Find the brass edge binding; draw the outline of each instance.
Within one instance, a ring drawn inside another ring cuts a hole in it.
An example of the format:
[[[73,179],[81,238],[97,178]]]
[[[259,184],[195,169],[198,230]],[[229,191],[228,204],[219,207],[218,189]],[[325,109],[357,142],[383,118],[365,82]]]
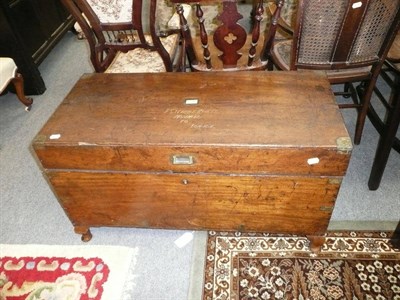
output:
[[[352,142],[350,137],[340,137],[336,139],[337,148],[339,153],[347,154],[351,152],[353,148]]]
[[[37,144],[44,144],[44,142],[45,142],[47,138],[46,135],[44,135],[40,134],[42,135],[37,135],[32,142],[32,143],[35,147],[36,148],[37,148]]]
[[[320,211],[328,212],[332,212],[334,208],[333,206],[320,206]]]
[[[342,183],[342,179],[340,178],[329,178],[328,181],[329,184],[334,185],[340,185]]]

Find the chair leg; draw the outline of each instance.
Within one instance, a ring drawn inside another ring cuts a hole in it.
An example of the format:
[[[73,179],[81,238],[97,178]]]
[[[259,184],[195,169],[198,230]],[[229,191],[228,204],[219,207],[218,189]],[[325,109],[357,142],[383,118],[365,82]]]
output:
[[[383,134],[385,131],[386,130],[385,123],[380,117],[374,108],[371,105],[367,115],[372,124],[380,135],[384,135]],[[392,148],[400,154],[400,139],[396,137],[395,138],[392,147]]]
[[[390,241],[393,247],[400,250],[400,221],[399,221],[393,234],[392,239],[391,237]]]
[[[355,104],[358,104],[357,92],[352,83],[345,83],[343,89],[343,91],[335,91],[334,94],[336,96],[341,96],[345,98],[352,98],[354,105],[352,104],[339,104],[339,107],[343,108],[350,107],[354,107]],[[359,86],[356,88],[359,89]]]
[[[352,84],[353,83],[345,83],[344,86],[343,92],[342,96],[345,98],[349,98],[353,96],[354,94],[354,88]]]
[[[267,70],[269,71],[273,71],[274,67],[274,65],[272,61],[271,57],[268,58],[267,66]]]
[[[367,87],[362,96],[362,98],[360,97],[359,96],[361,105],[362,104],[361,108],[358,108],[358,111],[356,127],[354,139],[354,143],[357,145],[360,144],[361,138],[365,123],[366,118],[370,104],[372,94],[374,85],[375,85],[376,80],[370,79],[372,80],[368,83]]]
[[[400,88],[396,88],[392,103],[393,107],[388,111],[388,115],[383,133],[379,141],[369,179],[368,185],[370,190],[375,190],[379,187],[383,174],[385,168],[387,163],[390,152],[396,137],[396,133],[399,127],[400,119]]]
[[[396,87],[400,86],[400,70],[393,66],[391,64],[389,61],[385,61],[385,68],[382,68],[380,75],[383,80],[391,91],[389,99],[381,93],[377,86],[374,87],[374,92],[383,107],[388,111],[392,110],[394,106],[394,98],[396,91]],[[386,129],[386,123],[387,113],[385,118],[379,117],[379,115],[372,105],[370,105],[367,115],[372,124],[382,137]],[[396,137],[393,142],[392,148],[400,154],[400,138]]]
[[[12,79],[12,83],[14,84],[16,91],[17,96],[20,101],[26,106],[25,110],[29,111],[33,102],[32,98],[28,97],[25,96],[24,89],[24,83],[22,75],[19,73],[17,73],[15,78]]]

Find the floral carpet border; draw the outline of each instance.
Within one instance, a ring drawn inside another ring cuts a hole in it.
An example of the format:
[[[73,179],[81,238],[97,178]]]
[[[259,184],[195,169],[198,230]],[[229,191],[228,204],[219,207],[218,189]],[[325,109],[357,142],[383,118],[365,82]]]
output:
[[[393,236],[393,232],[334,231],[326,234],[324,244],[319,252],[310,251],[310,241],[304,236],[257,233],[220,232],[209,231],[208,235],[203,292],[203,300],[230,299],[311,299],[325,300],[329,299],[370,300],[374,299],[381,300],[387,299],[400,300],[400,249],[393,248],[390,241]]]

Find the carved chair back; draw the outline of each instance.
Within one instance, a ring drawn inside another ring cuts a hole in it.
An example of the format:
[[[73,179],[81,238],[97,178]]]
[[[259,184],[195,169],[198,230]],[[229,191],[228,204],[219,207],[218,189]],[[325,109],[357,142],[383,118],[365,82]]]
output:
[[[184,43],[190,66],[193,71],[229,71],[252,70],[262,70],[267,68],[267,58],[264,54],[265,46],[265,41],[268,40],[267,22],[262,22],[264,18],[264,0],[255,0],[252,8],[248,10],[248,15],[244,15],[239,12],[240,5],[240,1],[232,0],[212,1],[208,0],[204,1],[184,0],[172,0],[172,2],[177,3],[177,11],[180,17],[180,21]],[[191,30],[188,20],[184,17],[182,7],[178,4],[196,2],[194,5],[194,22],[198,25],[195,30]],[[208,18],[214,18],[213,10],[218,10],[215,27],[212,31],[205,25],[211,22]]]
[[[177,53],[178,35],[174,32],[162,33],[167,37],[161,38],[157,28],[156,17],[157,0],[149,0],[149,13],[144,12],[145,5],[142,0],[61,0],[80,26],[90,46],[90,58],[96,72],[114,72],[109,70],[111,64],[115,63],[117,56],[121,53],[127,53],[133,50],[138,50],[128,58],[125,58],[125,63],[119,62],[119,70],[127,71],[126,60],[134,61],[138,65],[147,63],[146,56],[157,54],[162,60],[163,66],[158,66],[153,62],[149,61],[150,67],[152,63],[156,69],[152,71],[173,71],[173,63],[174,57]],[[144,16],[148,17],[149,32],[145,31],[142,21]],[[118,71],[118,65],[114,71]],[[133,69],[139,66],[132,66]]]

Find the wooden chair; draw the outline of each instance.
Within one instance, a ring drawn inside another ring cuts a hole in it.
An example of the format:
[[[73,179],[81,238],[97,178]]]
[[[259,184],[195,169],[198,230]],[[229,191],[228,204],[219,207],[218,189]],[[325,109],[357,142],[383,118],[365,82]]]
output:
[[[17,97],[21,103],[25,105],[25,110],[30,111],[33,102],[32,98],[26,97],[24,91],[24,83],[22,75],[18,71],[17,67],[13,59],[8,57],[0,57],[0,93],[6,89],[10,82],[14,85]]]
[[[263,54],[266,48],[265,43],[269,40],[269,36],[273,35],[273,30],[277,25],[273,23],[271,30],[267,30],[267,22],[263,22],[264,8],[264,0],[255,0],[253,9],[249,9],[249,14],[245,16],[246,20],[240,20],[245,17],[239,12],[238,7],[240,1],[232,0],[208,1],[184,0],[172,0],[172,2],[177,3],[177,11],[180,16],[180,22],[182,30],[182,34],[189,64],[192,71],[232,71],[255,70],[265,70],[267,67],[267,56]],[[198,25],[192,32],[187,20],[184,16],[181,4],[195,2],[195,15]],[[215,28],[207,28],[207,24],[213,24]],[[216,9],[218,13],[213,13]]]
[[[373,89],[388,51],[400,26],[400,0],[347,0],[335,1],[299,0],[296,21],[292,39],[276,41],[271,49],[267,49],[270,60],[268,69],[272,71],[273,65],[282,70],[296,70],[300,69],[325,70],[331,84],[344,84],[345,91],[335,94],[353,98],[353,103],[345,103],[339,104],[339,108],[356,108],[358,112],[354,143],[359,145]],[[362,82],[357,93],[353,86],[354,82]]]
[[[145,6],[143,0],[118,0],[114,1],[96,0],[62,0],[62,2],[78,23],[90,46],[90,58],[96,72],[121,73],[158,72],[180,70],[178,63],[183,60],[178,58],[184,52],[180,50],[180,35],[178,29],[169,31],[159,32],[156,21],[157,0],[149,0],[149,12],[145,11]],[[146,33],[143,21],[148,16],[149,29]]]
[[[384,109],[384,114],[380,115],[371,103],[368,113],[368,116],[374,126],[380,134],[380,137],[370,175],[368,185],[370,190],[376,190],[379,186],[392,148],[400,154],[400,140],[396,136],[400,122],[400,31],[396,37],[394,42],[391,47],[385,61],[380,74],[383,80],[382,84],[387,84],[386,88],[390,89],[390,95],[387,97],[384,96],[380,89],[376,86],[374,90]]]
[[[279,15],[275,22],[277,22],[277,31],[276,29],[277,36],[274,37],[283,39],[292,38],[293,34],[293,30],[296,19],[297,5],[298,0],[285,0],[283,1],[270,1],[267,3],[268,7],[268,11],[269,15],[274,15],[278,7],[281,6]],[[281,36],[277,35],[279,33],[283,34]]]

